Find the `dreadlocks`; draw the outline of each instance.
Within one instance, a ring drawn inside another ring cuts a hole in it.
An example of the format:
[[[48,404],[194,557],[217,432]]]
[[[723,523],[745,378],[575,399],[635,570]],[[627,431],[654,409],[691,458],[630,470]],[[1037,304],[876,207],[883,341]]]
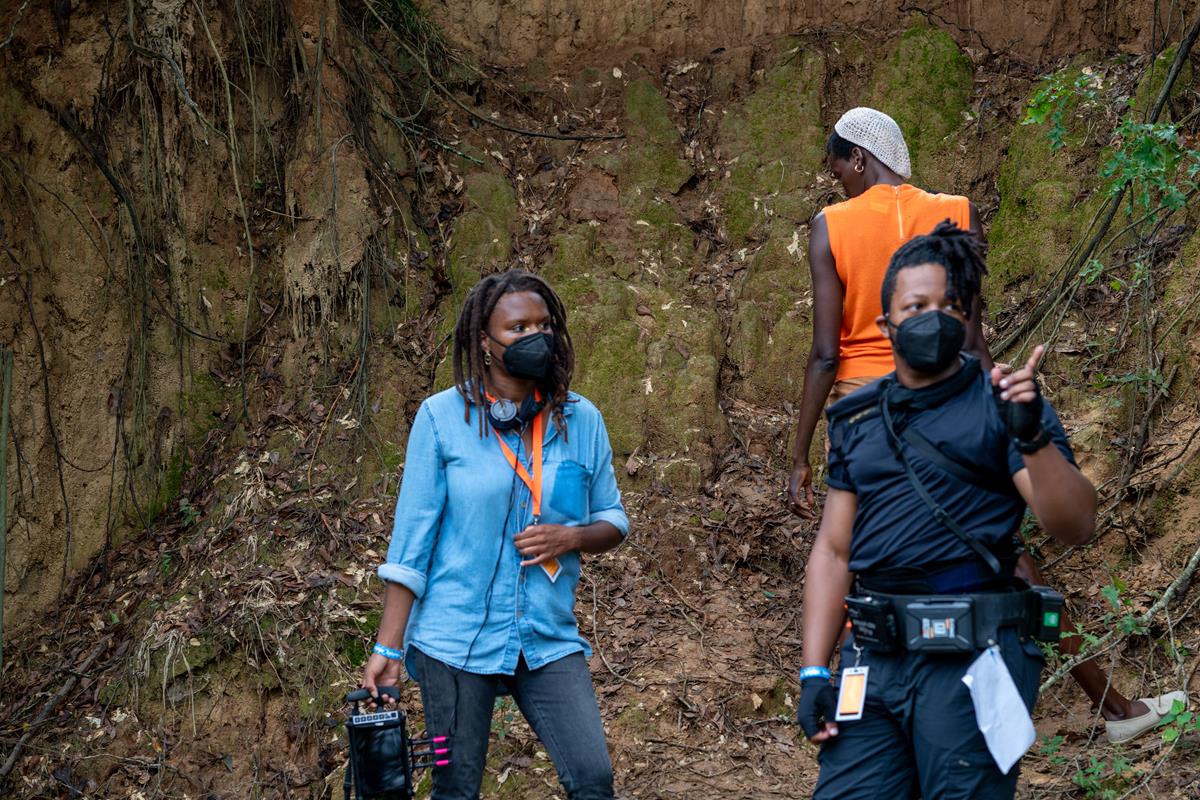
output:
[[[946,270],[947,298],[959,302],[965,316],[970,317],[976,300],[980,295],[983,277],[987,272],[979,241],[972,233],[963,230],[947,219],[937,225],[931,233],[913,238],[898,248],[892,256],[885,274],[881,295],[882,308],[885,316],[889,313],[890,301],[895,289],[896,277],[903,268],[927,264],[938,264]]]
[[[469,424],[472,403],[479,408],[480,437],[485,435],[485,382],[486,368],[480,343],[496,304],[503,295],[515,292],[532,292],[541,297],[549,310],[553,336],[553,353],[550,371],[538,384],[538,389],[546,399],[556,428],[566,437],[567,433],[563,413],[573,372],[575,359],[572,342],[567,328],[565,307],[557,294],[542,278],[519,268],[486,276],[468,292],[454,331],[453,371],[456,388],[467,404],[463,419]]]

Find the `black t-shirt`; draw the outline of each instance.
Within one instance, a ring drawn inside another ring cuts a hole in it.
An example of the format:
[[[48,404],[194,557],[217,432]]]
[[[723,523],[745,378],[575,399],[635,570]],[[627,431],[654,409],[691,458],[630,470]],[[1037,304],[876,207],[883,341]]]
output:
[[[889,443],[879,408],[880,395],[895,374],[870,384],[828,408],[830,449],[826,482],[832,487],[855,493],[858,502],[852,537],[849,570],[863,574],[882,569],[925,566],[938,562],[980,559],[965,542],[936,520],[913,487],[902,464]],[[977,378],[936,407],[905,412],[904,423],[910,425],[949,458],[963,464],[977,465],[986,472],[1011,475],[1024,468],[1023,458],[1008,436],[995,401],[988,372],[981,370]],[[905,455],[928,492],[964,530],[1000,557],[1014,553],[1014,535],[1022,520],[1026,503],[1008,486],[1009,494],[987,491],[949,474],[905,443]],[[1042,424],[1064,457],[1076,463],[1058,417],[1047,400],[1044,404]]]

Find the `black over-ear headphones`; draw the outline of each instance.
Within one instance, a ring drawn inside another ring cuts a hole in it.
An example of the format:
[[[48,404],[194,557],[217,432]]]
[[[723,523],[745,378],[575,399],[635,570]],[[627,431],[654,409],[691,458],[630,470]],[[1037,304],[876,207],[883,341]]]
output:
[[[491,425],[498,431],[512,430],[521,428],[530,421],[534,419],[544,406],[544,401],[538,397],[538,393],[530,393],[519,405],[505,398],[498,398],[492,401],[489,407],[488,415]]]

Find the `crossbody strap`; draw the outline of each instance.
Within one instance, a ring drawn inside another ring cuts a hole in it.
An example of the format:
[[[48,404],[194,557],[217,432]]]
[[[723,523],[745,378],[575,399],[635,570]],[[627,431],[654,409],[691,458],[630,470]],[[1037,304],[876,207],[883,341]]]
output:
[[[986,491],[1008,497],[1020,497],[1009,475],[988,470],[974,469],[944,453],[910,424],[900,432],[899,436],[925,458],[941,469],[959,480]]]
[[[892,418],[887,401],[887,392],[883,391],[880,398],[881,414],[884,426],[889,442],[901,463],[911,484],[921,499],[933,514],[934,519],[952,532],[978,555],[997,576],[1003,572],[997,557],[978,540],[967,533],[929,493],[914,471],[895,432]]]

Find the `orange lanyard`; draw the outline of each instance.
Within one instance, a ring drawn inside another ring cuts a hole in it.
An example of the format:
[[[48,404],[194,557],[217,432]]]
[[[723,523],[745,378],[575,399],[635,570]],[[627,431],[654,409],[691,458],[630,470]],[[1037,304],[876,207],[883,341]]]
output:
[[[493,431],[510,467],[514,470],[528,488],[531,494],[533,503],[533,524],[539,524],[542,492],[544,413],[539,411],[533,422],[532,438],[533,472],[532,477],[525,465],[518,460],[515,454],[497,430],[493,426]],[[494,401],[490,394],[486,396],[489,401]]]

